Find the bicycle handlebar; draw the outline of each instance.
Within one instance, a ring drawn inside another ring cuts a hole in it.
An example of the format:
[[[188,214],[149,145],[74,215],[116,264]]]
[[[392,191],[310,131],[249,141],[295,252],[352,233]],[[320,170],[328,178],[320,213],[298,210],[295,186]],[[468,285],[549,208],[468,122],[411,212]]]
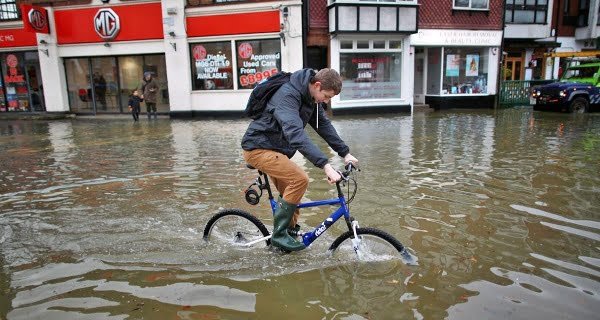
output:
[[[359,171],[361,170],[357,167],[351,162],[350,162],[344,166],[345,171],[341,172],[339,172],[342,178],[338,181],[335,183],[339,183],[343,181],[348,181],[350,174],[354,171]]]

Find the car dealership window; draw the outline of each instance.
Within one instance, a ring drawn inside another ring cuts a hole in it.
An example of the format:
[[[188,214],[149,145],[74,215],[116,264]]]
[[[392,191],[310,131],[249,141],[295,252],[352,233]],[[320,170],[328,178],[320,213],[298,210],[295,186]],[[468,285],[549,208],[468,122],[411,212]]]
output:
[[[231,40],[215,42],[200,42],[190,44],[192,64],[192,90],[220,90],[251,89],[260,81],[281,70],[281,52],[279,39],[254,39],[250,40]]]
[[[352,48],[348,46],[346,41],[341,41],[340,52],[340,74],[343,80],[343,86],[340,95],[341,100],[386,99],[397,99],[401,98],[401,73],[402,51],[398,41],[385,40],[385,46],[381,44],[382,40],[378,40],[360,41],[354,40]],[[369,45],[365,47],[365,41]]]
[[[238,85],[238,89],[252,89],[256,84],[281,70],[281,52],[279,39],[273,39],[271,40],[254,40],[250,41],[244,40],[235,42],[237,63]]]

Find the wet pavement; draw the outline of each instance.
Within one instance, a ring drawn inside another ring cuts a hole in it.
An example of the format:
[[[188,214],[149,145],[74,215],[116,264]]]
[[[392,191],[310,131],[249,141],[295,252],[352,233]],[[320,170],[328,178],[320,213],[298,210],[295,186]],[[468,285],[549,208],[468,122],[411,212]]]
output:
[[[325,249],[346,228],[339,222],[308,249],[288,255],[264,249],[230,249],[202,241],[203,226],[212,215],[223,208],[241,208],[255,214],[269,226],[273,223],[265,200],[256,208],[245,203],[242,191],[256,176],[244,166],[239,145],[248,122],[243,120],[143,120],[135,124],[128,119],[0,120],[0,319],[468,319],[595,319],[600,311],[600,114],[575,115],[533,112],[529,107],[504,110],[451,111],[392,116],[335,117],[334,124],[361,164],[359,191],[350,209],[361,225],[380,228],[395,236],[419,258],[418,267],[387,260],[369,264],[367,271],[350,257],[328,257]],[[318,200],[336,195],[321,172],[301,157],[293,159],[308,171],[311,181],[305,200]],[[330,212],[328,207],[304,209],[300,221],[303,226],[317,226]],[[322,150],[327,146],[309,129]],[[342,162],[329,151],[335,166]]]

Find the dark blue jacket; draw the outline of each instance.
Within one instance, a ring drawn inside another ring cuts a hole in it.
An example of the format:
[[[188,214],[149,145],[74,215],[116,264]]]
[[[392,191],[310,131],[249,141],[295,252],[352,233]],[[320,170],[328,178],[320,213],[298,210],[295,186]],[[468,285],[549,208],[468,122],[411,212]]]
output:
[[[273,150],[284,154],[290,158],[298,151],[317,167],[322,168],[328,162],[328,158],[322,152],[310,139],[304,129],[307,124],[311,125],[315,130],[329,145],[335,151],[342,157],[346,156],[349,152],[349,148],[339,136],[328,118],[322,106],[317,106],[309,92],[309,82],[316,73],[311,69],[303,69],[293,73],[289,83],[284,84],[273,96],[268,103],[266,108],[261,117],[251,122],[242,140],[242,148],[248,151],[256,149],[264,149]]]

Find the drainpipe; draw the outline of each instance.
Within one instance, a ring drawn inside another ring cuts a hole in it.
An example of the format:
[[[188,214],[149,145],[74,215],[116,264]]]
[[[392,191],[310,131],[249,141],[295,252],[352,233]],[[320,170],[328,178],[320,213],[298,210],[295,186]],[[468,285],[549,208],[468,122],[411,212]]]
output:
[[[558,36],[558,22],[560,11],[560,0],[556,0],[556,8],[555,12],[556,12],[555,18],[553,22],[555,43],[556,46]],[[554,71],[556,62],[554,58],[552,61],[551,75],[550,78],[553,79],[554,77]],[[552,51],[556,52],[556,47],[555,47]],[[559,66],[560,64],[560,57],[559,59]],[[546,64],[546,61],[542,62]]]
[[[494,109],[497,110],[500,104],[501,84],[503,77],[503,69],[502,69],[504,61],[504,37],[506,25],[505,21],[506,9],[506,0],[502,0],[502,33],[501,40],[500,49],[498,53],[499,56],[498,61],[498,69],[497,84],[496,89],[497,87],[497,92],[494,105]]]

